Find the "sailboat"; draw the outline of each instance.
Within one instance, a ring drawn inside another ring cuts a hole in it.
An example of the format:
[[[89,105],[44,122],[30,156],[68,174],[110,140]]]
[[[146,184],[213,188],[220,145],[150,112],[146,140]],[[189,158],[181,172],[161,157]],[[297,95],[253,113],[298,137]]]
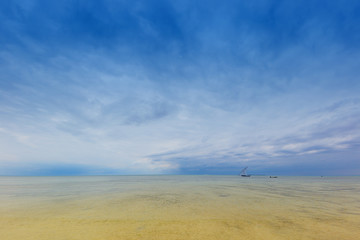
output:
[[[242,169],[239,175],[242,177],[249,177],[252,175],[247,174],[246,170],[247,170],[248,167],[246,167]]]

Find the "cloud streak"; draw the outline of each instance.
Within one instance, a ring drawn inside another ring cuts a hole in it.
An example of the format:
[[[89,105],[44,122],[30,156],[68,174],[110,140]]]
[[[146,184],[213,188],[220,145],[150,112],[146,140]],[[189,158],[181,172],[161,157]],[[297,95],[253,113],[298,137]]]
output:
[[[301,3],[258,1],[251,3],[226,2],[156,1],[117,2],[113,1],[65,1],[50,4],[41,0],[24,2],[16,1],[0,3],[0,164],[22,171],[26,164],[60,166],[96,166],[100,169],[113,169],[113,173],[230,173],[244,165],[252,165],[259,173],[278,168],[294,174],[301,164],[320,168],[321,164],[337,166],[337,162],[323,156],[347,157],[348,171],[352,174],[359,161],[360,117],[358,93],[360,89],[359,74],[360,64],[359,3],[350,0],[346,5],[331,1],[308,1]]]

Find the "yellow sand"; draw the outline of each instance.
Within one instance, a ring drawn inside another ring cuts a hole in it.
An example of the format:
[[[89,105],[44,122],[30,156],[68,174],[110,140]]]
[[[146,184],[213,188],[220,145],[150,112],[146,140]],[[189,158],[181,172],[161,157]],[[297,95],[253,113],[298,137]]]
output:
[[[148,182],[128,188],[124,192],[93,190],[85,195],[81,190],[81,184],[77,184],[80,192],[74,192],[63,195],[48,196],[46,191],[39,195],[21,196],[6,194],[0,195],[0,240],[75,240],[156,239],[194,239],[201,240],[222,239],[264,239],[268,240],[277,239],[356,240],[360,239],[360,197],[357,189],[356,178],[353,188],[349,189],[349,182],[335,182],[336,187],[332,189],[332,181],[316,185],[311,182],[302,184],[301,180],[290,182],[280,179],[243,180],[234,178],[228,179],[213,178],[204,180],[200,177],[183,183],[180,178],[164,183],[160,180],[154,183]]]

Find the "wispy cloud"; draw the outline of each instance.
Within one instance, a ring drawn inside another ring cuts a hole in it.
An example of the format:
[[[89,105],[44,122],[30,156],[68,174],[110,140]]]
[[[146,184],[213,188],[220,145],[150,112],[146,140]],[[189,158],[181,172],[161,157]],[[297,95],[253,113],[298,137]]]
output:
[[[26,2],[16,1],[0,3],[0,139],[0,163],[21,167],[27,164],[96,166],[105,169],[112,168],[116,172],[169,173],[229,173],[237,167],[251,164],[260,171],[268,167],[295,166],[303,161],[314,161],[313,165],[327,163],[335,167],[335,162],[319,156],[337,155],[339,160],[342,153],[349,161],[349,169],[358,162],[360,109],[358,93],[360,89],[359,74],[360,65],[359,2],[353,1],[344,4],[333,1],[307,1],[302,3],[269,1],[237,2],[147,1],[128,2],[64,1],[50,4],[46,1],[35,0]]]

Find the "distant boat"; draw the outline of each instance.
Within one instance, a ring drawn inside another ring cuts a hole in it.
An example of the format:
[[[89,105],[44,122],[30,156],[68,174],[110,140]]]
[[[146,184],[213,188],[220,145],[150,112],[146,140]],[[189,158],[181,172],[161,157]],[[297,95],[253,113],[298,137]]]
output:
[[[268,178],[279,178],[276,176],[271,176]]]
[[[247,174],[246,170],[247,170],[248,167],[244,167],[246,168],[243,168],[239,175],[242,177],[249,177],[252,175]]]

